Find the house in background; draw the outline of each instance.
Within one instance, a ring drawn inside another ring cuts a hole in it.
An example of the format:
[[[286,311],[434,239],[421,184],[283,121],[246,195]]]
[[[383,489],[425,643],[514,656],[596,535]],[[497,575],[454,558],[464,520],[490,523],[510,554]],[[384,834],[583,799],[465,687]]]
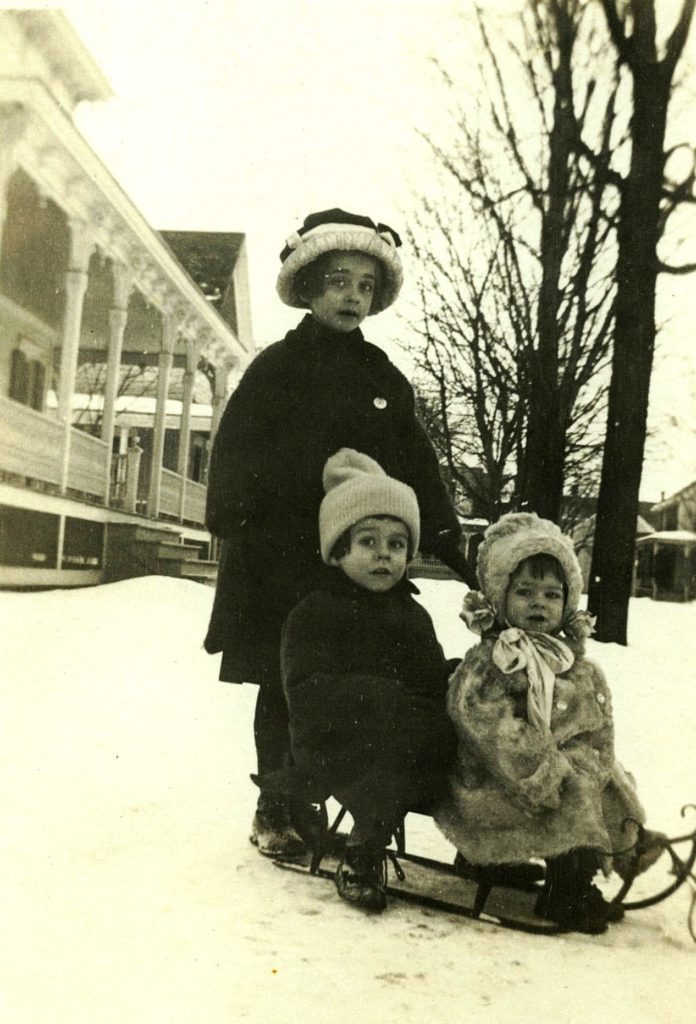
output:
[[[594,538],[596,516],[593,514],[577,524],[570,534],[582,572],[583,582],[583,593],[587,593],[589,584]],[[650,535],[654,532],[654,528],[643,515],[639,514],[636,521],[636,540]]]
[[[92,584],[142,571],[165,571],[168,564],[180,573],[203,579],[209,571],[201,564],[210,539],[204,529],[206,458],[226,400],[230,371],[241,372],[253,354],[243,235],[156,232],[145,220],[74,126],[72,115],[78,102],[107,100],[111,89],[65,17],[55,10],[8,10],[0,12],[0,420],[0,586],[59,586]],[[181,264],[186,246],[209,257],[200,281]],[[135,395],[134,380],[147,384],[147,394]]]
[[[658,521],[658,529],[649,536],[638,540],[634,594],[664,600],[687,601],[696,598],[696,480],[674,494],[653,506],[653,511]]]

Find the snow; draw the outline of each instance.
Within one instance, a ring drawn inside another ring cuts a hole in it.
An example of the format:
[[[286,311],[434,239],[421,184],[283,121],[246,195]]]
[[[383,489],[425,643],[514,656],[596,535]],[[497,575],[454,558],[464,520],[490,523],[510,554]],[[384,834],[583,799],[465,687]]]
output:
[[[370,918],[340,902],[331,884],[281,870],[260,856],[247,840],[256,792],[247,775],[255,768],[251,725],[256,688],[218,683],[217,662],[200,648],[214,592],[190,581],[150,577],[79,591],[0,593],[2,641],[2,872],[3,939],[0,1017],[7,1024],[192,1024],[346,1022],[513,1022],[645,1022],[692,1019],[696,1002],[696,949],[685,928],[690,898],[685,887],[665,903],[633,913],[602,937],[570,935],[553,938],[527,935],[393,901],[384,915]],[[590,644],[613,688],[619,757],[637,776],[650,823],[675,835],[693,827],[695,812],[680,817],[680,807],[696,799],[696,705],[692,696],[696,647],[696,605],[663,604],[643,599],[632,601],[628,648]],[[448,656],[460,655],[474,640],[457,617],[465,587],[452,582],[418,581]],[[421,852],[451,856],[451,850],[426,818],[412,817],[407,831]]]

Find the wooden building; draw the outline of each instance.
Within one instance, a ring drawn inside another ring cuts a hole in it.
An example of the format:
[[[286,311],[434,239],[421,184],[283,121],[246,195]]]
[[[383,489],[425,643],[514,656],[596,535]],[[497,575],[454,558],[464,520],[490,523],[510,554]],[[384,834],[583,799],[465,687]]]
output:
[[[209,445],[222,413],[231,369],[242,371],[253,354],[243,235],[196,236],[217,251],[219,300],[207,294],[177,258],[177,239],[166,239],[149,225],[79,132],[72,117],[78,102],[108,100],[111,88],[65,17],[57,10],[8,10],[0,12],[0,471],[0,586],[62,586],[90,584],[133,574],[132,568],[180,563],[181,572],[203,579],[205,570],[187,572],[184,563],[207,553],[208,535],[204,531],[205,481],[194,451],[197,432],[205,434]],[[124,379],[132,368],[150,375],[150,408],[139,432],[149,431],[147,451],[118,421]],[[207,423],[196,417],[194,397],[202,375],[208,383]],[[82,417],[86,367],[99,367],[89,399],[95,415]],[[224,250],[232,244],[235,255],[224,264]]]

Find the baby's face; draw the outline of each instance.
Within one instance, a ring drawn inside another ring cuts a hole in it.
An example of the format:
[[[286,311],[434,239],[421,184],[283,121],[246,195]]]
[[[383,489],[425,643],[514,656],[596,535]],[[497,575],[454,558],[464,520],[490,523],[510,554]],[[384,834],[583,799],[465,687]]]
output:
[[[347,333],[357,328],[370,312],[376,285],[377,273],[374,259],[366,254],[350,251],[330,253],[324,278],[324,287],[321,294],[311,299],[310,308],[316,319],[329,328],[338,332]]]
[[[401,520],[365,517],[351,528],[351,549],[339,559],[333,560],[353,582],[373,592],[385,593],[398,583],[404,575],[408,560],[409,531]]]
[[[535,577],[524,564],[511,578],[506,595],[505,616],[510,625],[529,631],[537,631],[545,633],[554,633],[558,631],[563,620],[564,604],[563,586],[554,574],[546,572],[540,577]]]

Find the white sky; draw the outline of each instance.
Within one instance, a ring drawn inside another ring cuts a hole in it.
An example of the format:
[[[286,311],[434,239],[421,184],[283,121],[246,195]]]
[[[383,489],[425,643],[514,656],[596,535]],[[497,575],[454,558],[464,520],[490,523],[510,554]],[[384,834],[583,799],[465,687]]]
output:
[[[283,240],[309,212],[335,206],[370,215],[403,230],[411,195],[427,181],[428,165],[416,128],[434,132],[447,124],[447,113],[428,59],[435,54],[476,88],[470,38],[460,14],[473,14],[473,0],[255,0],[202,0],[186,3],[158,0],[65,0],[60,4],[24,4],[20,6],[60,6],[111,83],[114,100],[78,109],[76,123],[148,220],[156,228],[246,232],[248,240],[253,331],[259,345],[276,339],[297,322],[298,312],[282,306],[274,290]],[[657,447],[645,467],[643,496],[657,501],[661,490],[674,491],[696,477],[696,433],[666,431],[664,418],[669,412],[692,423],[696,418],[696,373],[691,326],[696,315],[692,283],[673,279],[663,285],[661,316],[677,317],[656,362],[652,421],[670,448]],[[391,357],[405,369],[405,357],[391,343],[403,330],[397,312],[409,301],[407,287],[397,308],[367,321],[366,336],[386,347]],[[517,0],[485,0],[486,11],[511,12]],[[657,0],[660,9],[672,10],[678,0]],[[407,250],[403,251],[407,277],[414,277]],[[696,28],[689,49],[695,54]]]

